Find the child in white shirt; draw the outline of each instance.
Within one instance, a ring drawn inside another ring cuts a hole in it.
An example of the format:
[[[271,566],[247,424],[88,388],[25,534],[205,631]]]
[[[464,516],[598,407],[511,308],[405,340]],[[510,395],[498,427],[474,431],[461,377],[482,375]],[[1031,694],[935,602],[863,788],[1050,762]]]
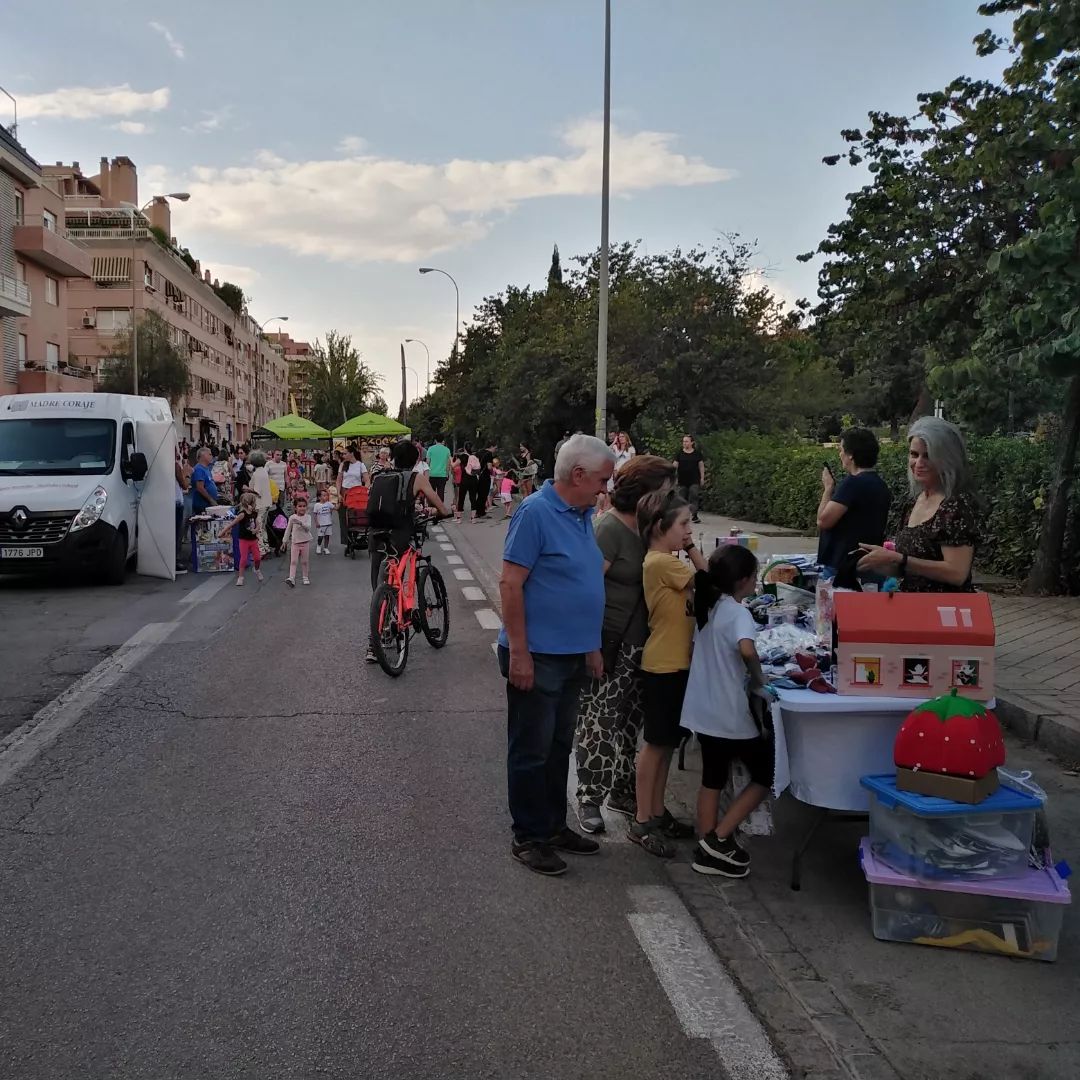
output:
[[[322,486],[318,489],[317,500],[313,507],[315,524],[317,529],[316,554],[323,553],[330,554],[335,506],[326,487]]]
[[[755,592],[758,564],[750,549],[737,545],[723,545],[712,552],[706,573],[698,575],[694,606],[698,624],[680,724],[698,735],[702,754],[702,776],[697,803],[696,826],[700,837],[692,868],[701,874],[740,878],[749,875],[750,856],[736,841],[735,830],[765,800],[773,783],[775,749],[770,733],[762,730],[751,709],[750,696],[763,688],[764,680],[756,649],[756,624],[742,601]],[[752,781],[737,795],[723,817],[719,818],[719,794],[727,782],[733,758],[742,761]]]
[[[300,562],[304,586],[309,585],[310,544],[312,535],[312,520],[308,510],[308,500],[306,495],[297,494],[294,503],[294,513],[289,517],[282,545],[290,545],[290,570],[286,582],[290,587],[295,587],[295,579],[298,560]]]

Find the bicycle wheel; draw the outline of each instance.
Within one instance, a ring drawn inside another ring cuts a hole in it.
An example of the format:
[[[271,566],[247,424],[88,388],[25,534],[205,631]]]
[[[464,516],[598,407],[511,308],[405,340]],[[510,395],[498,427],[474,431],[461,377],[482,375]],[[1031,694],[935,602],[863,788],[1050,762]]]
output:
[[[420,568],[418,579],[418,600],[421,628],[426,639],[433,648],[442,648],[447,642],[450,624],[450,617],[447,590],[441,574],[437,568],[427,565]]]
[[[390,584],[382,584],[377,589],[372,599],[370,613],[370,638],[378,663],[389,676],[398,677],[404,672],[408,657],[409,643],[408,627],[401,624],[398,611],[398,591]]]

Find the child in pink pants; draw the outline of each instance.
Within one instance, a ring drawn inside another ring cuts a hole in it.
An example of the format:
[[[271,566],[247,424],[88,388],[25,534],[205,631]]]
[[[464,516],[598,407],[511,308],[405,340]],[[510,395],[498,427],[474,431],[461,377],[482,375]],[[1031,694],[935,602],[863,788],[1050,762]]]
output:
[[[238,574],[236,584],[243,587],[245,571],[250,557],[253,564],[256,578],[261,582],[263,578],[261,571],[261,558],[258,539],[258,519],[259,515],[257,495],[253,492],[245,492],[241,497],[237,513],[230,524],[221,532],[222,537],[234,528],[237,529],[239,552]]]
[[[294,512],[289,518],[282,544],[291,545],[290,556],[290,570],[286,583],[291,587],[295,587],[295,579],[298,560],[301,566],[303,585],[309,585],[310,546],[312,537],[312,520],[308,510],[308,497],[300,493],[294,499]]]

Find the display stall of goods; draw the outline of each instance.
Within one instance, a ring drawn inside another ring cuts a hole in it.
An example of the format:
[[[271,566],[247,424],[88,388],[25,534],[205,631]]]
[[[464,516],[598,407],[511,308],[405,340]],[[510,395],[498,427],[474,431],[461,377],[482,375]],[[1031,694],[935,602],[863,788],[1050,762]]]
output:
[[[870,846],[875,858],[906,875],[929,883],[974,881],[1021,877],[1027,874],[1037,815],[1042,807],[1042,799],[1008,785],[1000,786],[992,795],[975,805],[900,790],[895,774],[864,776],[860,782],[870,795]]]
[[[236,514],[231,507],[210,507],[205,513],[193,516],[190,520],[191,538],[191,569],[197,573],[232,572],[239,564],[239,540],[236,529],[224,532]]]
[[[932,886],[889,865],[874,854],[870,838],[863,838],[858,856],[869,886],[873,933],[879,940],[910,943],[1047,961],[1056,960],[1065,909],[1071,902],[1070,890],[1058,869],[1050,865],[1029,867],[1022,876],[979,881],[965,880],[936,881]]]
[[[778,603],[795,606],[800,611],[806,611],[814,607],[818,574],[816,566],[807,556],[777,556],[766,565],[761,576],[763,591],[776,596]]]
[[[837,639],[837,689],[839,694],[923,698],[955,690],[960,696],[986,702],[994,697],[994,660],[995,628],[989,597],[984,594],[861,593],[836,591],[832,596]]]

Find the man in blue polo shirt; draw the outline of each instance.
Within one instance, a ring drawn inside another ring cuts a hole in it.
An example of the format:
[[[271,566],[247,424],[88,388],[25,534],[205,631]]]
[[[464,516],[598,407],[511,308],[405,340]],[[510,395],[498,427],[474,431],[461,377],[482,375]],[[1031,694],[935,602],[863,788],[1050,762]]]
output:
[[[500,589],[504,623],[498,649],[500,668],[507,681],[508,721],[508,799],[513,825],[512,855],[534,872],[552,876],[565,872],[566,864],[558,853],[594,854],[600,845],[567,827],[567,777],[581,689],[587,677],[600,678],[602,673],[601,634],[605,601],[603,558],[595,539],[590,515],[614,470],[615,454],[599,439],[578,433],[564,443],[555,462],[554,478],[525,500],[512,518],[506,540]]]

